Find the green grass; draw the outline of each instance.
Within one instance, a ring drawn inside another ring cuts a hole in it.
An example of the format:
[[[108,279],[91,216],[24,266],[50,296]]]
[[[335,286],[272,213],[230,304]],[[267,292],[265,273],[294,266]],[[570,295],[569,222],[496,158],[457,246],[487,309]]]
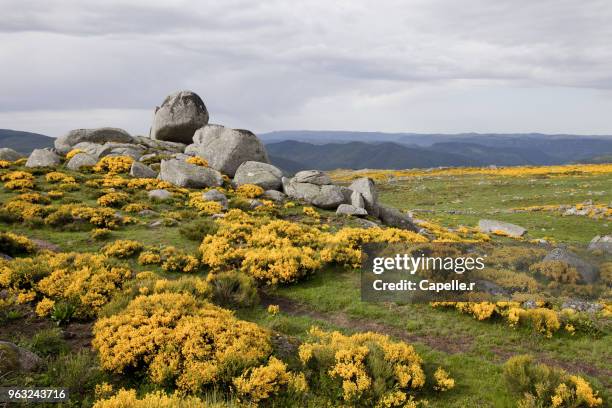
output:
[[[456,226],[461,225],[476,226],[480,218],[491,218],[516,223],[528,229],[529,238],[551,237],[560,242],[570,242],[583,243],[590,241],[595,235],[610,233],[612,226],[610,220],[597,220],[582,216],[571,216],[563,217],[555,213],[530,212],[526,213],[510,213],[510,209],[538,205],[573,205],[589,200],[595,203],[609,204],[612,200],[612,178],[608,175],[543,177],[523,177],[483,176],[466,175],[461,177],[452,176],[421,177],[380,185],[380,201],[386,204],[408,210],[415,210],[416,217],[437,221],[446,226]],[[456,210],[459,214],[449,214]]]
[[[435,406],[466,406],[475,401],[498,401],[507,401],[505,391],[500,388],[501,365],[508,356],[519,354],[533,354],[544,361],[579,372],[584,365],[597,368],[599,375],[581,374],[590,379],[597,389],[604,390],[609,385],[609,378],[612,344],[609,336],[594,338],[584,335],[561,334],[549,339],[526,328],[511,329],[502,321],[478,321],[470,316],[460,314],[455,311],[434,309],[427,304],[412,304],[398,305],[360,302],[359,273],[329,270],[314,276],[301,284],[278,288],[274,294],[303,304],[309,309],[329,317],[323,320],[329,325],[341,314],[354,319],[347,325],[358,324],[352,328],[340,327],[343,331],[362,330],[358,322],[376,321],[394,329],[398,329],[415,338],[414,343],[429,363],[429,355],[433,356],[435,362],[451,362],[450,370],[463,386],[447,396],[449,403]],[[294,329],[304,329],[308,320],[313,324],[320,324],[322,319],[300,317],[287,333],[292,335]],[[454,347],[456,342],[462,352],[455,354],[442,352],[436,346],[439,341],[443,347]],[[264,323],[270,327],[269,318],[255,315],[255,321]],[[500,402],[491,406],[510,406]]]
[[[306,341],[309,327],[316,325],[326,329],[351,333],[369,327],[387,328],[392,337],[409,338],[427,365],[445,367],[457,381],[457,388],[430,400],[431,407],[465,407],[478,406],[509,407],[515,405],[516,396],[510,395],[502,379],[502,363],[511,355],[530,353],[548,363],[558,365],[586,376],[607,401],[611,398],[609,374],[612,358],[610,335],[596,338],[583,335],[557,334],[549,340],[527,328],[512,329],[503,321],[479,321],[451,310],[434,309],[427,304],[389,304],[367,303],[360,300],[360,273],[336,268],[329,268],[299,283],[277,288],[272,294],[304,305],[311,315],[282,312],[277,316],[270,316],[262,306],[236,311],[238,316],[300,341]],[[457,176],[422,177],[380,185],[380,196],[383,203],[407,210],[416,210],[417,217],[436,221],[447,227],[462,225],[475,226],[480,218],[491,218],[512,222],[528,228],[530,238],[551,237],[560,242],[588,242],[593,236],[610,232],[610,221],[577,216],[562,217],[554,213],[511,213],[512,208],[548,204],[575,204],[588,200],[606,204],[612,201],[612,179],[607,175],[595,176],[568,176],[549,178],[518,178],[483,176]],[[110,237],[104,241],[92,240],[88,226],[83,230],[67,231],[42,225],[0,224],[0,231],[11,231],[58,245],[61,251],[98,252],[106,243],[118,239],[135,239],[148,246],[171,245],[192,253],[198,252],[199,242],[180,233],[181,227],[197,223],[199,218],[190,214],[176,226],[152,229],[146,224],[157,219],[162,219],[167,211],[186,211],[178,202],[168,203],[149,202],[142,190],[132,196],[133,201],[147,202],[159,215],[144,218],[130,213],[138,222],[112,231]],[[61,342],[56,341],[55,348],[47,353],[61,355],[48,357],[50,370],[55,369],[69,384],[78,381],[69,371],[80,372],[93,361],[89,354],[78,355],[73,358],[63,357]],[[84,187],[79,191],[67,192],[56,204],[75,202],[95,206],[101,190]],[[333,229],[346,225],[358,225],[355,220],[335,217],[330,211],[318,211]],[[293,220],[304,220],[303,208],[299,206],[289,209],[279,208],[279,216]],[[56,189],[39,175],[36,188],[45,191]],[[0,202],[5,202],[18,194],[0,188]],[[159,267],[141,267],[133,259],[128,261],[134,269],[160,271]],[[54,384],[50,372],[41,374],[45,379],[37,382],[44,385]],[[65,171],[79,178],[80,185],[93,176]],[[92,383],[103,377],[99,372],[91,378]],[[174,278],[180,275],[161,273],[165,277]],[[37,335],[52,337],[54,331]],[[583,374],[587,368],[595,368],[588,374]],[[127,384],[137,387],[147,387],[141,384]],[[306,217],[305,222],[318,222]],[[32,341],[36,347],[45,346]],[[124,305],[117,302],[117,309]]]

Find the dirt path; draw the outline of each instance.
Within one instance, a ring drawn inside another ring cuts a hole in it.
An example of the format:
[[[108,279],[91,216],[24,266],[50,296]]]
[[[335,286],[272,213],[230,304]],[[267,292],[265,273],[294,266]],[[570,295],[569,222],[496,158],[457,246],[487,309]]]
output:
[[[304,316],[327,322],[339,327],[347,329],[363,331],[371,331],[386,334],[405,341],[422,343],[435,350],[441,351],[450,354],[462,353],[470,351],[472,347],[473,339],[467,336],[456,336],[452,338],[426,335],[419,335],[391,326],[383,324],[374,320],[349,317],[344,312],[334,312],[324,313],[312,310],[308,306],[287,298],[283,297],[261,294],[261,304],[266,307],[271,304],[279,305],[281,309],[284,313],[295,316]]]
[[[455,336],[451,337],[430,335],[422,335],[408,332],[399,328],[387,325],[370,319],[349,317],[345,312],[321,312],[313,310],[307,305],[294,300],[279,296],[265,294],[261,293],[261,304],[265,307],[271,304],[278,305],[283,313],[293,316],[303,316],[323,321],[344,329],[364,331],[371,331],[386,334],[407,342],[414,342],[423,344],[432,349],[449,354],[471,352],[474,340],[468,336]],[[548,365],[562,368],[571,373],[579,374],[583,373],[600,379],[607,388],[612,387],[612,371],[595,367],[587,363],[562,361],[554,359],[547,353],[531,349],[531,354],[539,361]],[[501,349],[492,349],[500,364],[507,360],[513,354]]]

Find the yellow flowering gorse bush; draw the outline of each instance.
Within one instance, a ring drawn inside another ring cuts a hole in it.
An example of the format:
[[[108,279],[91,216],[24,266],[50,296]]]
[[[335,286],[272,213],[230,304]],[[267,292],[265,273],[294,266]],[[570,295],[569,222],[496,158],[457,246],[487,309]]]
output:
[[[174,384],[181,390],[196,393],[213,384],[229,383],[250,367],[255,367],[272,352],[268,333],[254,324],[236,319],[231,312],[198,300],[189,294],[169,293],[157,293],[150,295],[137,297],[121,312],[111,317],[99,319],[95,325],[93,345],[99,352],[102,367],[113,372],[122,372],[128,368],[145,371],[151,381],[158,384]]]
[[[239,186],[236,190],[236,194],[241,197],[246,198],[256,198],[260,196],[264,193],[264,189],[259,186],[251,184],[244,184]]]
[[[128,156],[106,156],[101,159],[98,162],[93,168],[94,172],[101,173],[107,173],[110,175],[129,172],[130,169],[134,161],[134,159]]]
[[[201,244],[202,262],[214,271],[219,271],[236,267],[259,280],[272,284],[294,281],[307,274],[315,272],[327,263],[337,263],[356,267],[360,264],[362,255],[360,245],[369,242],[427,242],[425,238],[413,232],[391,228],[387,229],[373,228],[368,229],[354,228],[345,228],[335,233],[325,232],[315,227],[283,220],[271,220],[264,216],[256,217],[235,208],[226,213],[225,217],[218,220],[219,229],[215,234],[206,236]]]
[[[336,332],[326,332],[314,327],[309,331],[313,340],[302,344],[299,348],[299,357],[307,373],[306,377],[315,380],[324,374],[338,381],[342,391],[342,402],[362,406],[390,406],[390,393],[395,392],[394,399],[398,401],[407,401],[408,395],[421,389],[425,384],[426,379],[422,366],[422,360],[411,345],[401,342],[392,342],[388,336],[372,332],[360,333],[349,336]],[[450,377],[438,375],[448,389],[452,388]],[[380,384],[387,385],[381,390]],[[378,386],[374,387],[375,382]]]

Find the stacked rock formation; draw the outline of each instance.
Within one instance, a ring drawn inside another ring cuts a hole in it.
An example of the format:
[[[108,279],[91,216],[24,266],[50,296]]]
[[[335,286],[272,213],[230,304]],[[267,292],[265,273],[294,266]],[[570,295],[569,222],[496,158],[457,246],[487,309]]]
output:
[[[265,147],[259,138],[248,130],[228,128],[218,124],[209,124],[209,113],[202,99],[192,91],[179,91],[168,96],[155,111],[149,137],[131,135],[123,129],[108,127],[93,129],[76,129],[55,140],[55,149],[43,149],[32,152],[26,165],[30,167],[52,167],[60,164],[62,156],[74,150],[66,164],[67,168],[74,170],[95,165],[100,158],[107,156],[129,156],[135,160],[130,171],[131,176],[141,178],[158,178],[182,187],[198,188],[217,187],[223,185],[225,176],[232,178],[231,183],[236,187],[246,184],[258,185],[265,190],[264,197],[279,202],[288,197],[327,210],[334,210],[341,215],[379,219],[384,224],[405,229],[418,230],[410,216],[398,210],[380,205],[375,184],[370,178],[359,178],[347,187],[333,184],[328,175],[318,170],[301,171],[288,179],[283,171],[270,163]],[[221,192],[213,190],[202,197],[207,200],[218,201],[226,205]],[[199,157],[207,162],[207,168],[187,162],[190,157]],[[151,192],[158,200],[167,198],[162,192]],[[12,152],[5,151],[1,155],[18,157]],[[258,201],[254,200],[253,206],[258,205]]]

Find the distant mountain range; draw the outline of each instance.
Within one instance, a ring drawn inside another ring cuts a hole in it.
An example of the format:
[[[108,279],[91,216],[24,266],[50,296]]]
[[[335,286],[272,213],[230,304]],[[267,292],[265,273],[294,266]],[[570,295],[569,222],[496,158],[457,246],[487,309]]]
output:
[[[443,166],[530,165],[547,165],[573,163],[599,163],[612,162],[612,136],[547,135],[534,133],[528,134],[430,134],[330,131],[279,131],[258,135],[265,143],[272,163],[290,173],[305,169],[333,170],[338,168],[357,169],[368,168],[387,169],[426,168]],[[53,146],[54,138],[34,133],[0,129],[0,147],[10,147],[25,154],[36,148]]]
[[[37,148],[52,147],[55,139],[51,137],[35,133],[4,129],[0,129],[0,147],[7,147],[15,150],[23,154],[29,154],[32,150]]]
[[[273,163],[289,172],[295,172],[303,169],[318,168],[326,170],[341,168],[359,169],[364,168],[384,168],[388,169],[425,168],[444,166],[475,166],[498,165],[502,166],[523,165],[548,165],[580,162],[597,163],[610,162],[612,157],[612,136],[545,135],[541,134],[459,134],[455,135],[395,133],[311,131],[283,131],[259,135],[264,141]]]

